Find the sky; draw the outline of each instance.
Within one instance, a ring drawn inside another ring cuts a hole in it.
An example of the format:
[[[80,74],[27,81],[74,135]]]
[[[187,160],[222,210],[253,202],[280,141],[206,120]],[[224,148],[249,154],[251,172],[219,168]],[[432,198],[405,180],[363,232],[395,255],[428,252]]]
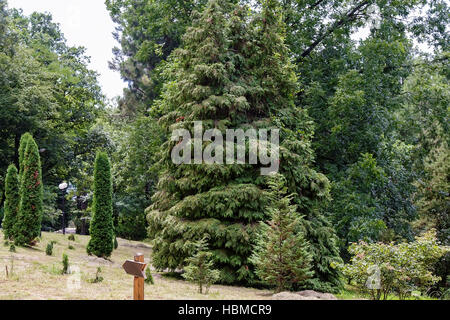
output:
[[[108,61],[113,60],[112,48],[118,45],[112,35],[114,28],[114,24],[110,17],[103,0],[8,0],[8,4],[9,8],[19,8],[23,9],[24,14],[29,15],[35,11],[52,13],[53,21],[59,23],[67,41],[70,46],[82,46],[87,48],[87,55],[91,57],[90,69],[97,71],[100,75],[99,82],[102,87],[104,94],[110,99],[122,94],[123,88],[127,86],[121,79],[119,73],[108,69]]]

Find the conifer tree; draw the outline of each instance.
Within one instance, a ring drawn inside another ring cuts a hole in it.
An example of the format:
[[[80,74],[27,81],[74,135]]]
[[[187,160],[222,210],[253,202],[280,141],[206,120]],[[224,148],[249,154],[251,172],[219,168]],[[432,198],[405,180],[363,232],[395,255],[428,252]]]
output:
[[[43,211],[43,189],[41,164],[38,146],[30,135],[26,141],[26,147],[23,154],[22,165],[22,175],[19,177],[20,181],[20,201],[18,217],[14,229],[15,243],[19,245],[31,245],[34,239],[40,236]]]
[[[18,152],[19,157],[18,162],[19,160],[19,183],[20,181],[20,177],[22,176],[24,164],[24,156],[25,152],[28,142],[32,136],[31,134],[27,132],[21,136]]]
[[[14,237],[14,229],[17,221],[20,201],[19,186],[18,173],[17,169],[15,165],[11,164],[8,168],[7,173],[5,180],[5,193],[4,214],[4,218],[2,224],[5,239],[10,239],[11,241]]]
[[[90,226],[90,232],[91,238],[87,247],[87,253],[106,258],[110,256],[113,250],[114,242],[114,230],[112,214],[113,213],[112,202],[112,182],[110,164],[107,154],[103,152],[99,152],[95,160],[94,179],[93,215]]]
[[[199,288],[199,293],[203,293],[207,294],[211,285],[218,281],[220,277],[220,271],[213,269],[212,253],[208,250],[207,239],[208,235],[206,237],[194,243],[195,251],[194,255],[186,259],[187,265],[184,270],[185,272],[182,276],[187,280],[194,283],[198,284]],[[203,287],[206,290],[203,292]]]
[[[296,107],[294,101],[297,90],[297,79],[283,37],[283,26],[277,12],[277,1],[265,1],[262,12],[250,21],[247,9],[227,1],[210,0],[202,14],[196,14],[192,27],[188,29],[183,40],[183,47],[175,51],[169,71],[173,80],[166,84],[162,100],[155,106],[164,113],[160,120],[161,125],[169,132],[183,128],[189,130],[193,138],[193,121],[202,121],[205,130],[214,129],[221,132],[224,137],[227,129],[280,129],[280,170],[286,178],[290,194],[294,192],[299,215],[316,217],[312,212],[316,204],[328,197],[329,184],[327,178],[312,169],[313,153],[310,141],[312,133],[311,122],[304,110]],[[206,232],[210,237],[208,244],[215,264],[221,271],[221,281],[227,283],[245,282],[250,283],[256,280],[250,258],[258,229],[258,222],[270,219],[265,209],[269,201],[267,180],[261,173],[262,164],[213,164],[175,165],[171,159],[171,151],[180,141],[168,141],[162,147],[161,174],[153,204],[147,211],[150,237],[154,238],[153,263],[157,269],[176,269],[185,265],[185,259],[193,255],[191,243],[201,239]],[[245,150],[247,160],[250,151],[248,142]],[[204,142],[203,151],[211,143]],[[194,138],[190,141],[195,145],[198,141]],[[219,147],[215,152],[224,152]],[[332,229],[327,237],[332,238]]]
[[[271,220],[267,222],[260,222],[261,231],[258,235],[258,239],[251,259],[255,266],[256,272],[260,279],[274,287],[277,293],[283,291],[288,290],[305,285],[307,279],[311,278],[315,273],[311,270],[312,264],[312,255],[310,252],[309,243],[305,240],[302,220],[303,218],[298,215],[296,206],[291,204],[292,200],[292,195],[287,195],[287,189],[285,186],[284,176],[277,175],[269,182],[271,203],[268,207],[269,213]]]
[[[285,178],[289,193],[294,195],[292,199],[297,208],[298,215],[304,216],[303,224],[306,231],[305,236],[311,246],[314,276],[305,286],[309,289],[326,292],[337,292],[341,286],[341,274],[338,270],[331,267],[332,264],[340,261],[338,241],[336,234],[326,216],[319,209],[321,203],[329,200],[330,183],[325,175],[317,172],[313,169],[314,153],[311,143],[314,134],[313,123],[306,110],[296,105],[294,97],[298,91],[294,67],[289,58],[289,51],[284,42],[285,33],[279,1],[275,0],[263,0],[262,5],[262,12],[254,21],[255,26],[252,38],[256,39],[257,49],[251,57],[255,60],[253,73],[258,74],[264,94],[256,96],[250,104],[255,105],[264,105],[268,110],[273,123],[280,129],[280,171]]]

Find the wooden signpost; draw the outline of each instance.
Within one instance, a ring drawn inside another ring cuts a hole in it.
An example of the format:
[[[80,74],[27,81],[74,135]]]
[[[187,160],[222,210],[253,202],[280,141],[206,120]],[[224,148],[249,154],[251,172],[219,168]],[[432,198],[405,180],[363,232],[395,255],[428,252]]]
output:
[[[147,278],[144,271],[147,265],[144,262],[144,254],[137,253],[134,258],[134,260],[128,260],[123,264],[123,268],[126,273],[134,276],[134,300],[144,300],[144,280]]]

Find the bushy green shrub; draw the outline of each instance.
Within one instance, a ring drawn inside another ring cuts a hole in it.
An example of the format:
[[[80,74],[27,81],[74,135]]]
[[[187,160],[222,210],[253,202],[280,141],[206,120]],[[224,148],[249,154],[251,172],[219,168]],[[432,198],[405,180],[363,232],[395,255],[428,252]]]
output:
[[[212,254],[208,249],[207,242],[207,237],[205,237],[194,244],[195,248],[195,254],[191,257],[186,259],[187,265],[184,269],[185,272],[182,276],[188,281],[198,284],[199,288],[199,293],[203,293],[203,287],[205,287],[205,294],[207,294],[211,285],[218,281],[220,277],[220,271],[213,269]]]
[[[355,283],[362,292],[369,293],[373,300],[387,299],[389,294],[397,294],[402,300],[413,291],[419,291],[424,294],[434,284],[441,279],[433,274],[434,265],[439,258],[449,251],[448,247],[440,246],[436,239],[436,231],[432,230],[417,238],[415,242],[395,244],[374,243],[370,244],[365,242],[353,243],[348,250],[352,254],[351,263],[336,265],[342,270],[345,275]]]
[[[62,266],[63,264],[62,274],[68,274],[69,270],[69,259],[67,254],[63,254],[62,259]]]
[[[68,236],[68,240],[71,241],[76,241],[75,237],[76,236],[72,234]]]
[[[146,272],[146,276],[145,283],[153,285],[154,284],[154,280],[150,269],[150,265],[148,268],[147,266]]]
[[[11,252],[15,253],[16,252],[16,248],[14,244],[11,244],[9,250]]]
[[[46,255],[51,256],[52,256],[53,252],[53,242],[51,242],[47,244],[46,251]]]

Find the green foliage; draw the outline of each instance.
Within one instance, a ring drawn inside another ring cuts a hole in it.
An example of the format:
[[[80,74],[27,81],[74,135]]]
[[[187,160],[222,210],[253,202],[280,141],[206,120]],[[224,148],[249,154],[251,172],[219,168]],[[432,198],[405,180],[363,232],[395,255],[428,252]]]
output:
[[[450,150],[446,141],[442,141],[441,144],[437,143],[425,160],[424,168],[426,174],[425,179],[417,182],[419,193],[417,204],[423,218],[431,221],[431,226],[437,230],[439,240],[446,245],[450,245],[450,204],[449,200],[450,188]]]
[[[20,202],[18,215],[14,233],[15,237],[14,239],[16,244],[23,245],[31,245],[34,240],[40,236],[43,211],[43,189],[41,164],[38,146],[31,136],[26,141],[26,146],[23,157],[23,171],[20,177]]]
[[[154,285],[154,280],[149,266],[148,268],[147,266],[146,271],[146,276],[145,283],[149,284]]]
[[[195,248],[193,256],[186,259],[187,266],[184,269],[185,272],[182,275],[186,280],[194,283],[198,284],[199,288],[199,293],[203,294],[203,288],[205,288],[205,294],[208,294],[210,286],[219,280],[220,276],[220,271],[213,269],[212,253],[208,250],[208,246],[207,237],[206,237],[194,243]]]
[[[16,252],[16,248],[14,244],[11,244],[9,250],[9,252],[15,253]]]
[[[159,66],[164,63],[172,51],[180,46],[182,36],[192,21],[192,11],[197,10],[202,10],[207,1],[203,0],[197,1],[175,0],[137,1],[115,1],[107,0],[106,5],[114,22],[118,24],[116,31],[122,47],[114,50],[114,69],[120,71],[123,78],[130,83],[129,89],[125,90],[121,105],[122,112],[128,116],[132,116],[145,112],[154,99],[160,96],[162,84]]]
[[[46,249],[46,255],[51,256],[52,256],[53,252],[53,242],[51,242],[47,244]]]
[[[99,152],[95,161],[94,180],[94,190],[93,211],[93,215],[90,226],[90,232],[91,238],[87,247],[87,254],[93,254],[99,257],[109,257],[113,251],[114,229],[112,217],[112,183],[109,158],[106,153]]]
[[[146,227],[146,221],[144,212],[140,212],[135,214],[131,213],[126,213],[119,215],[117,227],[115,229],[118,236],[125,239],[138,241],[145,239],[147,234]]]
[[[20,141],[18,152],[19,158],[19,176],[22,177],[24,169],[24,165],[25,163],[24,161],[25,157],[25,153],[28,143],[28,141],[32,139],[32,135],[31,134],[27,132],[21,136]]]
[[[2,223],[2,227],[5,239],[9,239],[11,240],[15,238],[15,234],[14,232],[16,227],[18,216],[20,200],[18,172],[16,167],[13,165],[9,165],[7,173],[5,180],[5,194],[4,213],[4,217]]]
[[[87,280],[89,281],[87,282],[94,283],[99,283],[103,281],[105,279],[101,276],[102,270],[100,267],[98,267],[95,275],[95,278]]]
[[[26,17],[20,10],[12,9],[2,13],[2,26],[5,30],[0,39],[0,71],[3,79],[0,83],[0,121],[2,128],[0,135],[0,171],[2,176],[10,163],[15,163],[21,175],[21,156],[25,151],[26,144],[20,142],[21,135],[26,132],[33,133],[41,149],[46,151],[41,153],[46,185],[55,185],[63,178],[81,175],[80,161],[85,159],[87,154],[95,155],[96,147],[92,142],[90,129],[103,108],[103,98],[100,87],[97,82],[97,73],[88,69],[88,58],[83,47],[69,47],[58,24],[54,23],[50,14],[34,13]]]
[[[75,236],[76,235],[71,234],[68,236],[68,240],[71,241],[76,241]]]
[[[312,258],[309,245],[304,236],[303,223],[303,218],[297,215],[296,206],[292,205],[292,195],[288,195],[283,176],[275,176],[269,184],[270,190],[270,202],[268,209],[271,220],[267,222],[261,222],[260,227],[259,234],[251,260],[255,267],[258,277],[271,286],[275,288],[276,293],[300,287],[305,284],[306,280],[312,277],[314,273],[311,269]]]
[[[0,210],[0,227],[2,227],[2,223],[4,216],[4,207],[1,207]]]
[[[310,167],[314,157],[309,140],[312,133],[311,123],[306,113],[294,105],[294,99],[297,89],[294,69],[289,57],[289,51],[283,41],[283,26],[277,13],[279,9],[275,1],[269,1],[262,11],[249,17],[248,8],[234,5],[229,2],[210,1],[203,13],[196,13],[193,24],[183,38],[183,47],[173,52],[170,64],[166,70],[169,79],[164,88],[162,99],[154,104],[153,110],[162,114],[159,122],[167,134],[174,129],[183,128],[193,132],[193,121],[203,121],[204,129],[216,129],[224,133],[226,129],[262,129],[279,128],[281,132],[281,170],[288,182],[289,192],[304,196],[296,198],[299,212],[307,213],[307,218],[318,222],[316,226],[322,229],[321,212],[312,210],[315,205],[328,196],[328,180]],[[149,227],[149,236],[154,239],[153,264],[158,269],[176,269],[185,265],[185,259],[192,254],[190,244],[202,238],[205,233],[210,235],[209,243],[215,264],[221,271],[221,283],[251,283],[256,281],[252,264],[249,259],[258,229],[256,222],[268,220],[265,210],[268,200],[266,179],[260,175],[263,165],[173,165],[169,153],[178,141],[167,141],[162,145],[161,152],[162,159],[158,164],[161,171],[158,189],[153,198],[154,204],[146,210]],[[327,271],[323,273],[326,282],[329,275]],[[333,245],[330,241],[322,246]]]
[[[408,210],[401,206],[401,199],[395,199],[394,196],[401,198],[401,194],[397,195],[398,189],[392,185],[387,173],[377,163],[376,159],[371,154],[363,154],[359,161],[348,169],[345,176],[333,185],[334,200],[330,205],[330,216],[341,240],[341,250],[345,249],[349,243],[361,240],[368,242],[384,240],[390,229],[395,231],[394,236],[395,240],[402,237],[410,238],[410,228],[409,223],[414,217]]]
[[[69,270],[69,260],[68,255],[64,253],[62,257],[62,263],[63,267],[61,273],[64,274],[68,274]]]
[[[450,250],[448,247],[443,247],[439,245],[436,239],[436,232],[432,230],[410,243],[391,244],[377,243],[369,244],[365,242],[355,243],[350,246],[349,251],[353,256],[350,264],[340,265],[339,266],[347,277],[356,283],[359,289],[363,292],[370,293],[371,299],[387,299],[388,295],[392,293],[398,294],[402,300],[413,291],[419,291],[424,293],[434,284],[441,279],[433,274],[433,267],[440,257]]]

